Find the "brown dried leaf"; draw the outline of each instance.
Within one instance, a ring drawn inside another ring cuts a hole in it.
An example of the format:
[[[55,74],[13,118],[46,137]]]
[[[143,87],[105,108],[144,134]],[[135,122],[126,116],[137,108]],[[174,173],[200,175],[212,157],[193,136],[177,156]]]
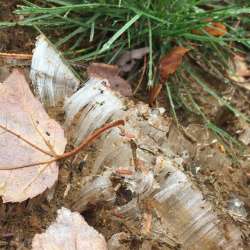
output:
[[[194,30],[191,32],[195,34],[199,34],[199,35],[203,33],[202,31],[204,31],[208,33],[213,36],[220,37],[218,36],[223,36],[227,33],[227,29],[226,29],[225,25],[221,24],[223,23],[217,22],[211,22],[210,26],[205,27],[201,30]],[[209,22],[212,20],[210,19],[205,20]]]
[[[250,144],[250,129],[248,126],[240,136],[239,139],[243,144],[248,145]]]
[[[32,248],[34,250],[78,250],[106,250],[107,246],[104,237],[100,234],[93,228],[88,225],[84,219],[79,213],[75,212],[72,213],[71,211],[65,208],[61,208],[58,212],[56,222],[49,226],[45,233],[40,234],[36,234],[34,238],[33,237]]]
[[[175,73],[177,69],[180,65],[182,63],[182,59],[185,54],[189,51],[189,49],[182,47],[175,47],[165,56],[160,60],[160,67],[159,65],[160,72],[160,76],[162,81],[166,81],[168,79],[169,75]]]
[[[58,167],[56,162],[34,166],[26,168],[14,169],[20,167],[39,162],[45,162],[53,159],[55,154],[59,155],[63,153],[65,148],[66,142],[63,130],[55,120],[50,119],[40,102],[35,98],[30,90],[23,74],[16,70],[7,78],[4,83],[0,84],[0,169],[5,169],[0,171],[0,194],[4,202],[21,202],[29,198],[34,197],[53,185],[57,179],[58,175]]]
[[[162,88],[162,84],[157,84],[153,86],[149,91],[149,105],[152,106],[153,106],[154,103],[160,93]]]
[[[250,89],[250,66],[247,64],[246,59],[246,58],[240,55],[235,54],[231,61],[229,63],[231,67],[231,71],[228,72],[229,78],[234,81],[234,83],[243,88],[249,91]]]
[[[189,49],[182,47],[175,47],[166,55],[160,60],[160,64],[159,66],[161,82],[160,84],[157,84],[152,87],[149,92],[149,102],[150,106],[152,106],[159,95],[161,91],[162,87],[162,83],[166,81],[171,74],[175,73],[177,69],[180,65],[182,61],[182,57],[189,51]]]
[[[227,32],[227,29],[226,28],[222,23],[218,22],[212,22],[212,25],[209,27],[205,27],[204,30],[210,34],[210,35],[218,37],[220,36],[224,36]]]
[[[109,83],[112,90],[120,92],[121,95],[126,96],[132,96],[132,89],[129,83],[125,80],[119,76],[119,70],[118,66],[114,65],[110,65],[101,63],[92,63],[88,68],[88,74],[90,78],[92,78],[107,79]]]
[[[242,132],[239,137],[239,141],[240,141],[245,145],[247,146],[250,145],[250,127],[249,123],[248,123],[245,121],[241,119],[239,121],[239,125],[241,128]]]
[[[138,60],[143,58],[149,52],[149,48],[148,47],[144,47],[144,48],[135,49],[133,50],[127,51],[118,59],[117,64],[122,72],[128,72],[132,70],[135,65],[136,61],[134,60]]]

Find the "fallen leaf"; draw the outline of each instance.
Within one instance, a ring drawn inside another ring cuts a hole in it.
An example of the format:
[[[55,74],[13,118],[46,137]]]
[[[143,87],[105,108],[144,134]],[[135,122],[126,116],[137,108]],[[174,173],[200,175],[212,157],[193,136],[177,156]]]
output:
[[[62,208],[56,213],[58,213],[56,221],[52,224],[49,227],[44,233],[35,235],[32,242],[32,250],[78,250],[106,250],[107,246],[106,242],[103,236],[97,232],[94,228],[88,225],[84,219],[80,214],[76,212],[72,212],[68,209]]]
[[[172,74],[176,72],[177,68],[179,67],[182,62],[182,59],[185,54],[189,51],[189,49],[182,47],[175,47],[166,55],[160,60],[159,68],[161,81],[160,83],[153,86],[149,91],[149,105],[152,106],[159,95],[161,91],[163,82],[167,81],[168,77]]]
[[[170,74],[171,74],[175,73],[177,69],[180,65],[182,63],[182,59],[185,54],[189,51],[189,49],[182,47],[175,47],[166,55],[160,60],[160,65],[159,67],[160,71],[160,75],[161,79],[163,82],[167,80]]]
[[[6,66],[3,62],[3,65],[1,65],[2,63],[0,60],[0,66],[1,64],[0,69],[0,82],[2,82],[9,76],[10,72],[10,67]]]
[[[229,64],[230,64],[231,68],[231,72],[229,72],[229,77],[238,84],[242,87],[246,88],[246,89],[250,90],[250,78],[249,80],[250,74],[250,66],[247,64],[246,59],[245,57],[235,54]]]
[[[248,145],[250,144],[250,128],[246,128],[248,129],[245,129],[244,133],[239,137],[239,139],[243,144]]]
[[[200,30],[194,30],[191,32],[195,34],[199,34],[199,35],[204,33],[204,31],[210,34],[210,35],[218,37],[221,36],[225,35],[227,33],[227,29],[226,29],[225,25],[221,24],[223,23],[217,22],[213,22],[212,23],[210,18],[207,19],[203,21],[211,22],[209,26],[207,26],[203,28]]]
[[[211,26],[208,26],[203,29],[208,33],[213,36],[220,37],[218,36],[223,36],[227,33],[227,29],[226,28],[222,23],[218,22],[213,22],[212,21]]]
[[[120,92],[121,95],[126,96],[132,96],[132,89],[129,83],[125,80],[119,76],[119,70],[118,66],[114,65],[110,65],[101,63],[92,63],[88,68],[88,74],[90,78],[92,78],[107,79],[110,85],[111,89],[115,91]]]
[[[122,72],[127,72],[131,71],[134,66],[136,62],[135,60],[138,60],[143,58],[149,52],[149,48],[148,47],[144,47],[144,48],[135,49],[130,51],[127,51],[118,59],[117,64]]]
[[[245,77],[250,77],[250,65],[247,64],[246,60],[247,59],[242,56],[236,54],[234,57],[234,59],[235,71],[238,76]]]
[[[241,119],[239,121],[239,126],[240,126],[242,131],[240,135],[239,136],[239,141],[240,141],[245,145],[247,146],[250,145],[250,127],[249,123]]]
[[[52,187],[58,177],[58,167],[56,162],[23,168],[19,167],[28,165],[39,162],[45,162],[53,159],[55,154],[59,155],[64,152],[66,141],[63,130],[57,122],[49,118],[42,105],[33,95],[22,73],[15,69],[5,82],[0,84],[0,179],[1,195],[4,202],[20,202],[38,195],[48,188]]]
[[[154,85],[151,89],[150,87],[149,94],[149,105],[152,106],[153,106],[154,103],[156,99],[160,93],[162,88],[162,84],[158,84]]]

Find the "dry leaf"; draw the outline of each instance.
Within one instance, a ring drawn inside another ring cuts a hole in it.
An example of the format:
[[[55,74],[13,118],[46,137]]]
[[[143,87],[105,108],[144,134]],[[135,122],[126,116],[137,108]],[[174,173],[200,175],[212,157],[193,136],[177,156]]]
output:
[[[225,35],[227,33],[227,29],[226,28],[222,23],[218,22],[212,22],[211,26],[209,27],[205,27],[204,30],[208,33],[213,36],[217,36],[217,37]]]
[[[58,212],[56,222],[49,226],[45,233],[40,234],[36,234],[34,238],[33,237],[32,248],[34,250],[95,250],[106,250],[107,246],[104,237],[100,234],[92,227],[88,225],[84,219],[80,214],[76,212],[72,212],[65,208],[61,208]]]
[[[250,67],[247,63],[245,58],[242,56],[235,54],[231,62],[230,60],[230,65],[232,69],[233,72],[229,72],[229,76],[230,78],[241,86],[249,90],[250,90],[250,79],[249,81],[250,73]]]
[[[221,24],[223,23],[217,22],[211,22],[211,20],[212,19],[207,19],[204,21],[210,22],[212,23],[209,25],[211,26],[207,26],[200,30],[193,30],[192,33],[197,34],[203,34],[204,31],[210,34],[210,35],[218,37],[221,36],[225,35],[227,33],[227,29],[226,29],[225,25]]]
[[[182,58],[189,50],[189,49],[182,47],[175,47],[166,55],[160,60],[160,64],[159,66],[161,82],[160,84],[157,84],[150,89],[149,94],[149,102],[150,106],[152,106],[159,95],[161,91],[162,87],[162,83],[166,81],[171,74],[175,73],[177,69],[180,65],[182,62]]]
[[[117,91],[124,96],[132,96],[132,90],[130,84],[125,80],[119,76],[119,69],[117,66],[100,63],[92,63],[88,68],[88,74],[90,78],[96,78],[109,80],[108,81],[112,90]]]
[[[182,63],[182,59],[185,54],[189,51],[189,49],[182,47],[175,47],[165,56],[160,60],[160,67],[159,65],[160,72],[160,76],[162,80],[162,81],[166,81],[168,79],[169,75],[175,73],[177,69],[180,65]]]
[[[160,93],[162,88],[162,84],[157,84],[153,86],[149,91],[149,105],[152,106],[153,106],[154,103],[156,99]]]
[[[239,55],[235,55],[233,61],[234,59],[234,63],[236,74],[241,77],[250,77],[250,65],[247,64],[246,59],[245,57]]]
[[[245,145],[247,146],[250,145],[250,127],[249,123],[241,119],[239,121],[239,125],[242,131],[239,137],[239,141],[240,141]]]
[[[56,162],[19,169],[14,169],[24,166],[39,162],[43,162],[51,160],[55,154],[59,155],[64,152],[66,141],[63,130],[58,123],[51,119],[49,117],[38,100],[33,95],[29,88],[24,76],[19,71],[15,70],[4,83],[0,84],[0,169],[5,169],[0,171],[0,194],[4,202],[21,202],[29,198],[34,197],[53,185],[57,179],[58,175],[58,167]]]
[[[134,67],[136,62],[135,60],[137,60],[141,59],[149,52],[149,48],[148,47],[144,47],[144,48],[135,49],[130,51],[127,51],[118,59],[117,64],[122,72],[127,72],[131,71],[133,67]]]
[[[239,139],[244,145],[250,145],[250,130],[249,125],[240,136]]]

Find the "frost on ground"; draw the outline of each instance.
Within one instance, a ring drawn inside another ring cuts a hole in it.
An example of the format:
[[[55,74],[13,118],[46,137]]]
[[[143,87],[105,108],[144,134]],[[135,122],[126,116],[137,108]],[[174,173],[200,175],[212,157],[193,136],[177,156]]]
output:
[[[249,234],[247,227],[248,210],[246,206],[247,200],[241,200],[248,192],[237,171],[243,175],[243,169],[234,169],[230,160],[226,157],[225,150],[205,128],[195,124],[188,126],[181,132],[166,114],[164,108],[151,108],[146,104],[133,101],[112,90],[111,78],[97,71],[110,67],[103,65],[95,66],[94,74],[90,72],[88,81],[77,90],[65,95],[65,92],[57,92],[65,116],[60,120],[68,140],[68,147],[74,147],[98,128],[112,120],[123,119],[126,125],[111,129],[86,150],[73,157],[62,162],[57,185],[49,192],[19,206],[1,207],[3,226],[0,231],[5,233],[12,229],[19,230],[15,237],[15,243],[24,241],[29,250],[29,240],[36,234],[32,244],[34,249],[89,249],[107,249],[105,239],[110,250],[135,249],[146,250],[159,249],[197,249],[212,250],[216,249],[237,250],[244,249],[243,244]],[[54,91],[46,91],[48,99],[53,99],[54,92],[61,84],[55,75],[57,66],[67,65],[59,60],[59,65],[54,65],[53,72],[43,72],[39,81],[40,88]],[[55,104],[42,97],[44,93],[38,92],[48,111]],[[44,53],[53,56],[56,52],[47,42]],[[103,237],[85,223],[82,214],[90,225],[102,233]],[[22,211],[19,215],[11,216],[14,212],[10,209]],[[55,212],[59,209],[57,220],[53,224]],[[37,87],[37,80],[33,78],[33,87]],[[36,52],[32,61],[39,60]],[[91,243],[87,237],[91,231]],[[62,207],[69,207],[74,213]],[[54,88],[50,89],[52,79]],[[46,228],[46,233],[39,234]],[[232,193],[236,196],[229,199]],[[54,53],[46,53],[52,49]],[[39,48],[40,39],[36,44]],[[119,77],[115,72],[115,78]],[[238,194],[242,194],[239,200]]]
[[[95,143],[94,150],[96,154],[89,172],[90,178],[85,179],[78,198],[72,203],[72,208],[83,213],[89,205],[107,204],[112,207],[111,218],[125,225],[132,235],[150,238],[153,244],[162,244],[171,248],[180,246],[184,249],[211,249],[242,249],[241,233],[235,225],[219,219],[211,203],[205,200],[203,195],[195,186],[193,182],[183,171],[184,156],[180,157],[171,150],[167,137],[171,124],[170,119],[163,117],[164,109],[151,109],[147,105],[140,103],[135,104],[111,90],[108,78],[102,78],[96,73],[90,74],[88,82],[65,102],[65,110],[66,120],[65,127],[70,137],[70,141],[77,145],[85,137],[92,133],[95,129],[104,125],[107,120],[124,119],[125,127],[114,128]],[[230,233],[225,229],[226,225],[230,228]]]

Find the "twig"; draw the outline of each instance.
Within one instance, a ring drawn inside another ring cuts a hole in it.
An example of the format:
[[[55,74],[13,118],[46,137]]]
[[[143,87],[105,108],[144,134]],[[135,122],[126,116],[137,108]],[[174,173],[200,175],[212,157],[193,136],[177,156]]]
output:
[[[69,152],[67,152],[62,155],[56,158],[58,159],[56,160],[60,160],[68,158],[77,154],[78,153],[90,143],[96,139],[104,132],[109,129],[122,125],[124,126],[125,124],[124,120],[116,120],[118,121],[111,122],[107,124],[106,123],[103,127],[98,129],[88,136],[87,137],[78,147]]]
[[[27,60],[31,60],[32,58],[32,54],[22,54],[12,53],[8,53],[0,52],[0,57],[3,58],[12,59]]]
[[[0,170],[14,170],[21,169],[29,167],[41,165],[48,164],[48,165],[56,161],[62,160],[68,158],[77,154],[88,145],[93,141],[102,135],[102,133],[114,127],[120,126],[125,124],[124,120],[116,120],[118,121],[111,122],[107,124],[106,123],[103,127],[96,130],[91,134],[77,147],[71,151],[70,151],[58,156],[53,156],[54,158],[50,160],[41,162],[33,163],[16,167],[9,169],[11,168],[4,167],[0,167]]]

